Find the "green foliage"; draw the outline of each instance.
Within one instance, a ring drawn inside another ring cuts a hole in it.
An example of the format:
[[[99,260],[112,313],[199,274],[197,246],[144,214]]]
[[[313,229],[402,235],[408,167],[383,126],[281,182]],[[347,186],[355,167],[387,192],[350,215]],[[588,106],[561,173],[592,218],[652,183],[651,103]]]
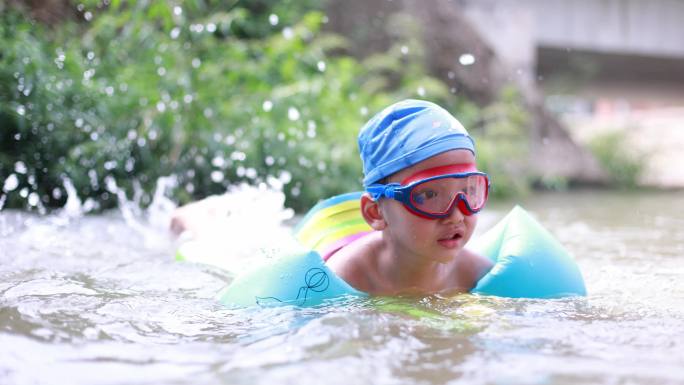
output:
[[[362,62],[341,54],[347,43],[343,38],[321,31],[326,19],[313,1],[248,1],[189,0],[181,2],[112,0],[107,7],[99,1],[87,0],[77,7],[86,20],[65,22],[50,29],[27,18],[23,13],[5,9],[0,18],[0,182],[14,174],[19,185],[5,192],[9,207],[60,207],[66,202],[65,180],[71,180],[82,199],[89,197],[96,207],[107,208],[116,205],[112,180],[130,196],[138,195],[142,204],[148,204],[157,178],[175,174],[179,183],[175,198],[181,203],[225,191],[228,186],[243,181],[283,186],[289,206],[301,211],[324,197],[361,188],[361,167],[356,147],[357,130],[371,115],[390,103],[410,96],[438,101],[467,124],[478,120],[480,109],[450,94],[443,83],[427,75],[415,33],[400,35],[395,46]],[[502,103],[484,111],[484,122],[478,132],[479,157],[499,185],[512,170],[508,157],[518,156],[525,120],[514,95],[503,95]],[[513,187],[521,178],[511,178]]]
[[[476,141],[477,146],[479,167],[490,175],[493,188],[491,193],[495,196],[500,197],[525,194],[529,190],[530,178],[527,168],[527,163],[529,148],[528,130],[526,128],[529,123],[529,115],[522,103],[522,98],[514,87],[508,86],[502,89],[499,99],[494,103],[482,110],[480,120],[471,132]]]
[[[589,145],[590,149],[610,176],[613,184],[625,188],[635,187],[643,170],[645,155],[636,153],[634,149],[629,149],[626,143],[626,139],[624,133],[617,131],[612,131],[597,136],[590,140]]]

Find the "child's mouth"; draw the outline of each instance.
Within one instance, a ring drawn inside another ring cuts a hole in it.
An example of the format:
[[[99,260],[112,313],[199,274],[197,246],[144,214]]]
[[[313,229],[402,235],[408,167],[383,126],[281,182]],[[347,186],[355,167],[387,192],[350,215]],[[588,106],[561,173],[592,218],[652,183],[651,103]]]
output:
[[[463,236],[461,232],[457,232],[446,237],[438,239],[438,243],[443,246],[447,248],[454,248],[460,245],[460,241],[463,237]]]

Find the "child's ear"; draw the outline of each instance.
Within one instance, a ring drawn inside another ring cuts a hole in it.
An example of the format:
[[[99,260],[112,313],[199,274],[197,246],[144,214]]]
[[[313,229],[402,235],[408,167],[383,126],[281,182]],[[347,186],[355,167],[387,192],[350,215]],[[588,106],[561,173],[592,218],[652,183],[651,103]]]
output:
[[[368,224],[375,230],[383,230],[387,225],[387,224],[382,214],[378,201],[373,200],[368,193],[364,193],[361,198],[361,212],[363,217]]]

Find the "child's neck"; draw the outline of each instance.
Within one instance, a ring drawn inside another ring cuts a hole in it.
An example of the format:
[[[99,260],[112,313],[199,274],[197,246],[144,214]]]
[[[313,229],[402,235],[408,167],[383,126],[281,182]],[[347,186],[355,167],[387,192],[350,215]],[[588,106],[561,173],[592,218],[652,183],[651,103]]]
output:
[[[411,253],[407,250],[400,250],[391,242],[383,237],[383,249],[379,254],[378,262],[379,268],[387,282],[397,293],[418,293],[422,294],[439,292],[445,288],[442,287],[443,279],[448,269],[452,268],[452,263],[442,263],[435,261],[429,260]]]

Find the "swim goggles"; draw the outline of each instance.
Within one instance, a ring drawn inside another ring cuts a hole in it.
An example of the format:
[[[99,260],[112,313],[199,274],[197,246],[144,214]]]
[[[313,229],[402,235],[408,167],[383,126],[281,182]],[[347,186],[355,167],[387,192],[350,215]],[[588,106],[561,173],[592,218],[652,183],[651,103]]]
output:
[[[449,217],[456,205],[462,214],[469,216],[480,211],[484,206],[488,197],[490,182],[487,174],[477,170],[475,164],[457,164],[437,167],[421,171],[406,178],[401,183],[373,184],[365,188],[374,201],[384,197],[396,200],[402,203],[407,210],[416,215],[430,219],[437,219]]]

